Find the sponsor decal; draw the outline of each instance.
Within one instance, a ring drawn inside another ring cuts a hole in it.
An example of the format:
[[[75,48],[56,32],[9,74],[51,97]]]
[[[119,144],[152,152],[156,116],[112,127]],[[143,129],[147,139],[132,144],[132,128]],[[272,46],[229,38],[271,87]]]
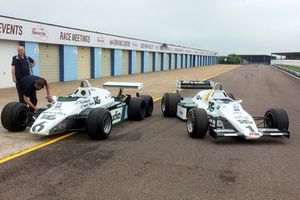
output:
[[[66,116],[67,114],[63,112],[59,111],[46,111],[42,113],[44,114],[57,115]]]
[[[85,104],[90,102],[90,99],[86,100],[84,100],[80,101],[81,104]]]
[[[244,115],[237,115],[233,117],[238,120],[239,119],[248,119],[248,117]]]
[[[149,44],[141,43],[141,48],[144,49],[154,49],[154,45]]]
[[[209,90],[208,93],[205,98],[205,102],[208,102],[211,95],[213,91],[211,90]]]
[[[183,84],[193,84],[191,85],[196,84],[202,84],[206,83],[202,81],[190,80],[184,80],[180,83]]]
[[[88,100],[83,100],[79,102],[83,105],[81,105],[81,109],[87,108],[87,107],[95,105],[94,99],[86,99]]]
[[[55,105],[55,109],[60,109],[62,106],[62,102],[57,102]]]
[[[0,23],[0,34],[3,33],[1,34],[14,35],[19,35],[19,36],[23,35],[23,26],[21,25],[14,24],[4,23]]]
[[[214,131],[218,133],[235,133],[236,131],[232,129],[215,129]]]
[[[100,43],[105,43],[104,35],[103,37],[102,35],[97,37],[97,42]]]
[[[112,117],[113,124],[120,122],[122,117],[122,113],[123,107],[115,109],[110,112]]]
[[[81,42],[84,43],[90,43],[90,37],[89,35],[77,34],[72,33],[68,32],[60,32],[60,40],[65,41]]]
[[[43,41],[47,41],[49,35],[47,31],[45,30],[43,26],[38,26],[32,29],[32,36],[36,39]]]
[[[259,133],[253,132],[251,132],[250,131],[249,136],[259,136]]]
[[[234,111],[240,111],[240,109],[238,105],[236,104],[234,104],[233,107]]]
[[[96,97],[94,97],[94,101],[95,105],[100,104],[101,104],[101,98],[100,100],[98,96]]]
[[[117,109],[114,114],[112,116],[113,121],[117,120],[121,118],[121,114],[120,111],[119,113]]]
[[[56,115],[42,115],[41,119],[52,120],[56,119]]]
[[[215,108],[214,107],[214,102],[209,102],[208,110],[211,112],[213,112]]]
[[[131,45],[130,46],[130,41],[119,40],[115,39],[116,40],[110,40],[109,44],[115,46],[130,47]]]
[[[247,119],[243,120],[236,120],[241,124],[252,124],[253,122]]]
[[[82,106],[81,104],[81,109],[83,109],[88,107],[88,104],[83,104]]]
[[[174,51],[177,52],[183,52],[183,49],[178,48],[174,48]]]
[[[280,129],[266,128],[260,128],[259,131],[266,132],[278,132],[279,130]]]

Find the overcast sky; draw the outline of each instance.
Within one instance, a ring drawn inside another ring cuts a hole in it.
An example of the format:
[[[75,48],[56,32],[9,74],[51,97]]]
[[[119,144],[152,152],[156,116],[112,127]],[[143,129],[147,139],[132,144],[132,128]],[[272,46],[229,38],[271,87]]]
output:
[[[300,0],[127,0],[51,0],[47,1],[41,0],[0,0],[0,15],[5,15],[20,18],[67,26],[144,39],[216,51],[222,54],[234,53],[247,54],[268,54],[272,52],[285,51],[300,51]]]

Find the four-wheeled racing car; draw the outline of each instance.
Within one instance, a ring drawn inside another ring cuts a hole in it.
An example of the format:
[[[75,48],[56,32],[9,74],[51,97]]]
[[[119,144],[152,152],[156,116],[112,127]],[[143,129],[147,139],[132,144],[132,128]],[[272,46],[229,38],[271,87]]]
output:
[[[174,117],[176,116],[183,120],[186,120],[187,133],[194,138],[205,138],[208,129],[210,135],[215,138],[222,137],[241,137],[247,139],[257,139],[263,136],[271,136],[275,137],[284,136],[289,138],[290,134],[288,130],[289,126],[289,119],[286,111],[281,108],[272,108],[266,111],[264,116],[260,117],[252,117],[242,108],[241,104],[242,100],[236,100],[232,94],[223,90],[221,83],[215,83],[211,81],[191,81],[181,80],[176,83],[177,93],[164,93],[161,103],[161,111],[165,117]],[[182,97],[180,93],[180,89],[198,89],[200,90],[194,97]]]
[[[153,107],[153,100],[151,96],[147,95],[139,95],[143,88],[143,83],[109,82],[104,83],[102,88],[91,87],[90,83],[86,80],[81,82],[80,87],[73,93],[67,96],[61,96],[54,98],[53,102],[39,109],[34,113],[30,112],[26,104],[15,102],[8,103],[3,109],[1,115],[1,121],[4,128],[12,132],[25,130],[26,126],[30,126],[30,133],[38,135],[50,135],[73,131],[86,131],[91,139],[105,139],[110,133],[113,126],[126,120],[126,119],[135,120],[141,120],[152,115]],[[124,88],[137,89],[136,97],[123,93]],[[103,88],[119,88],[119,92],[118,95],[114,97],[109,91]]]

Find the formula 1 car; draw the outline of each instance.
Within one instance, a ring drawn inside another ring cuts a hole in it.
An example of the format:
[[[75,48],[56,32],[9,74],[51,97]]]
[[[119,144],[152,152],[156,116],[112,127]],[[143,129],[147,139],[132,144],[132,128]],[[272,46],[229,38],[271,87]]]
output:
[[[215,138],[224,137],[239,137],[247,139],[257,139],[263,136],[271,136],[275,137],[284,136],[289,138],[290,134],[288,130],[289,126],[289,120],[286,110],[279,108],[272,108],[266,111],[265,115],[262,117],[252,117],[242,108],[241,104],[242,100],[237,101],[231,93],[227,92],[222,89],[222,84],[209,81],[185,81],[181,80],[176,82],[177,89],[177,93],[164,93],[161,103],[161,108],[162,114],[166,117],[174,117],[176,116],[183,120],[186,120],[186,126],[188,134],[193,138],[205,138],[208,129],[210,135]],[[180,90],[183,89],[199,89],[202,90],[193,97],[181,97]]]
[[[125,121],[126,119],[135,120],[141,120],[152,115],[153,107],[153,100],[151,96],[138,94],[143,90],[143,83],[105,82],[102,87],[119,88],[118,96],[114,97],[107,89],[91,87],[89,82],[85,80],[81,82],[80,86],[75,92],[68,96],[61,96],[54,98],[54,101],[44,107],[39,109],[34,113],[30,112],[27,105],[21,103],[15,102],[8,103],[4,108],[1,114],[1,121],[4,128],[10,131],[23,131],[27,126],[31,126],[30,133],[37,135],[41,135],[45,136],[50,135],[73,131],[86,131],[91,139],[106,139],[110,133],[113,126]],[[124,88],[137,89],[136,97],[126,94],[125,96],[123,93]],[[33,122],[32,118],[37,118]]]

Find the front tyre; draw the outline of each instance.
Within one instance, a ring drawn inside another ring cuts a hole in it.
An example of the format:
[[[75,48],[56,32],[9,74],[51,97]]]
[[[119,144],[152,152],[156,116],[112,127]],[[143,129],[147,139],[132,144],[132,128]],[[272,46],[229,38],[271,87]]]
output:
[[[272,108],[268,110],[267,110],[265,114],[265,126],[268,128],[276,128],[280,130],[288,130],[289,126],[289,120],[287,112],[284,109],[280,108]]]
[[[203,138],[206,136],[208,128],[209,121],[208,120],[207,114],[205,110],[200,108],[193,108],[191,109],[190,109],[187,115],[187,120],[186,125],[188,134],[193,138]]]
[[[1,115],[1,122],[4,128],[8,130],[8,131],[15,132],[24,131],[27,126],[29,123],[29,118],[30,120],[29,114],[29,110],[27,106],[25,104],[17,102],[10,102],[12,103],[8,103],[3,109]]]
[[[112,127],[112,118],[110,113],[107,109],[103,108],[93,108],[89,113],[86,122],[87,132],[89,137],[94,140],[101,140],[106,139],[109,135],[111,131]]]
[[[175,117],[177,113],[177,105],[181,100],[182,99],[179,93],[165,93],[162,98],[161,104],[161,108],[162,114],[166,117]]]

